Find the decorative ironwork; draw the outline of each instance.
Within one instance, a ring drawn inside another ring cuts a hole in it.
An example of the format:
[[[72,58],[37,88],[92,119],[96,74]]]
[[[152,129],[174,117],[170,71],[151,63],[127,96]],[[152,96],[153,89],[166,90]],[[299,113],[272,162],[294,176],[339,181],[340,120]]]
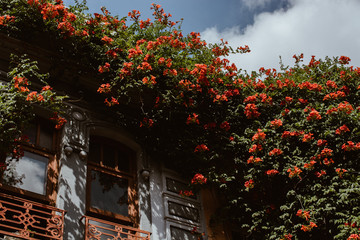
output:
[[[85,240],[105,240],[109,239],[114,240],[150,240],[151,233],[134,228],[103,220],[87,216],[84,216],[85,220]]]
[[[54,239],[63,240],[63,227],[65,211],[51,206],[31,201],[6,194],[0,193],[0,237],[9,236],[15,239]]]

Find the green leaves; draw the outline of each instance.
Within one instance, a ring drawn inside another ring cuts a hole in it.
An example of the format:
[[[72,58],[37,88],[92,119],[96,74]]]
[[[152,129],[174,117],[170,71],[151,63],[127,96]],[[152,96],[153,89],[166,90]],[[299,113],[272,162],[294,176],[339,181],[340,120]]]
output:
[[[153,5],[156,21],[141,20],[137,11],[130,13],[131,22],[113,16],[105,9],[93,16],[84,13],[86,6],[82,2],[54,17],[44,16],[45,5],[34,7],[21,0],[0,1],[2,14],[14,15],[16,20],[0,31],[24,40],[39,37],[43,33],[60,49],[57,53],[64,59],[71,58],[111,87],[111,91],[102,91],[105,99],[116,99],[121,103],[108,110],[118,114],[120,124],[134,134],[153,158],[173,162],[177,169],[189,175],[198,172],[206,173],[213,186],[219,189],[225,201],[223,213],[231,223],[237,224],[244,234],[243,238],[260,239],[282,239],[289,234],[298,239],[328,239],[329,233],[336,239],[346,239],[355,228],[343,227],[346,221],[353,221],[358,217],[360,202],[360,178],[352,172],[360,172],[360,146],[360,124],[359,120],[360,92],[360,69],[345,66],[346,57],[320,60],[314,58],[307,64],[303,64],[301,55],[295,56],[296,64],[292,67],[281,66],[281,72],[262,68],[251,75],[243,72],[225,58],[228,54],[248,52],[248,48],[244,47],[234,50],[225,42],[207,46],[196,32],[183,37],[180,27],[174,26],[169,16],[157,5]],[[14,136],[21,130],[16,123],[24,121],[26,94],[20,94],[4,85],[1,89],[1,113],[7,116],[1,123],[7,136]],[[38,68],[30,62],[19,59],[20,64],[10,72],[10,77],[29,75],[45,84],[46,76],[37,73]],[[56,101],[44,101],[45,106],[60,106],[62,99],[45,90],[42,97]],[[310,219],[303,219],[296,215],[298,210],[310,211]],[[195,124],[187,124],[187,116],[197,114],[199,122]],[[260,130],[267,135],[260,142],[252,138]],[[52,1],[46,1],[48,7],[62,7]],[[206,145],[207,151],[194,151],[196,147]],[[71,20],[72,14],[76,14],[76,20]]]

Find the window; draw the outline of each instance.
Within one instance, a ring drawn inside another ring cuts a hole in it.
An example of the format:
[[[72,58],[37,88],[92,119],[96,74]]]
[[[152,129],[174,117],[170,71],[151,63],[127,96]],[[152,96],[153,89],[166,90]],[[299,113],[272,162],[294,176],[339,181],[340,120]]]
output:
[[[88,164],[87,199],[87,210],[90,215],[107,219],[114,220],[127,225],[136,226],[138,222],[137,197],[135,189],[135,154],[132,150],[118,142],[106,138],[91,136],[90,141]]]
[[[2,187],[7,190],[28,196],[32,198],[44,200],[47,202],[55,202],[55,186],[57,178],[58,164],[56,158],[57,134],[54,125],[50,122],[43,119],[37,119],[30,124],[29,128],[25,131],[24,135],[28,136],[29,142],[22,145],[24,152],[24,156],[17,160],[9,157],[5,160],[7,167],[2,176]]]

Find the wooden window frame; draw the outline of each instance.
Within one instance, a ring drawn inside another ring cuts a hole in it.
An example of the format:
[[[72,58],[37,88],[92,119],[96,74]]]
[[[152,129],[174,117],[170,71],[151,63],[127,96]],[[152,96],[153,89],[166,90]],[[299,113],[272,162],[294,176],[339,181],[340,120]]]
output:
[[[46,204],[55,205],[57,194],[56,188],[58,179],[59,169],[58,170],[59,163],[58,159],[57,154],[59,150],[59,131],[54,128],[52,132],[52,144],[51,149],[49,149],[39,146],[41,129],[41,124],[47,121],[47,120],[40,118],[35,119],[36,130],[36,134],[35,143],[23,143],[21,146],[24,151],[28,152],[47,158],[48,162],[46,172],[46,179],[44,184],[46,184],[45,191],[44,195],[26,190],[13,186],[6,185],[0,182],[0,188],[1,188],[10,193],[14,193],[19,196],[20,196],[36,201],[40,201]]]
[[[95,139],[95,142],[101,141],[100,156],[101,154],[99,163],[93,162],[88,159],[87,168],[87,175],[86,198],[86,208],[87,214],[92,215],[96,217],[129,225],[136,228],[139,227],[139,212],[137,187],[136,164],[136,155],[134,151],[120,142],[113,140],[109,138],[101,137],[94,135],[89,137]],[[126,216],[108,211],[96,208],[91,206],[91,183],[92,179],[91,174],[92,171],[97,171],[101,173],[106,174],[113,176],[117,178],[124,179],[128,180],[128,187],[127,191],[128,195],[128,216]],[[115,155],[116,161],[115,168],[110,167],[103,164],[103,156],[104,158],[103,149],[104,145],[109,146],[115,147],[117,150]],[[129,154],[129,172],[119,170],[118,165],[118,159],[117,152],[121,151]]]

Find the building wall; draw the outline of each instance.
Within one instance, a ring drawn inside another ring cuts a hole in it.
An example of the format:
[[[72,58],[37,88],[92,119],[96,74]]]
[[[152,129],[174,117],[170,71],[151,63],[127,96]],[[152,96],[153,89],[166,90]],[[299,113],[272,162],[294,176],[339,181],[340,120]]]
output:
[[[99,113],[93,112],[93,108],[83,101],[78,104],[69,104],[66,115],[67,123],[62,130],[62,135],[60,144],[58,181],[55,207],[66,210],[63,239],[72,240],[84,239],[85,226],[83,217],[86,213],[87,156],[89,149],[89,135],[94,134],[111,138],[124,144],[136,152],[136,173],[139,208],[139,229],[152,233],[151,240],[197,240],[201,235],[204,240],[209,233],[215,236],[207,223],[215,206],[208,202],[214,201],[205,194],[204,198],[199,194],[194,198],[188,198],[180,197],[179,191],[188,184],[174,171],[167,169],[155,159],[151,159],[135,141],[131,134],[115,126],[114,121],[97,117]],[[1,45],[0,64],[0,70],[6,71],[10,53],[22,54],[27,53],[33,59],[39,59],[40,67],[44,72],[54,67],[52,60],[57,58],[51,52],[5,36],[0,34]],[[70,79],[72,71],[76,72],[73,66],[59,66],[66,69],[65,73],[58,71],[55,75],[61,77],[62,81],[68,77],[67,83],[56,83],[63,87],[62,92],[72,85],[66,85],[75,79]],[[151,174],[148,178],[142,174],[145,169]],[[70,94],[76,93],[75,89],[69,89]],[[194,235],[192,231],[196,232],[200,235]],[[210,239],[226,239],[214,237]],[[204,207],[211,209],[204,211]],[[85,79],[77,79],[81,82]]]
[[[91,112],[78,108],[75,106],[70,106],[67,116],[69,120],[63,129],[64,135],[62,139],[61,148],[72,147],[72,153],[67,155],[64,151],[61,154],[58,187],[58,192],[56,206],[67,211],[65,219],[64,239],[83,239],[84,225],[82,218],[86,213],[85,203],[86,201],[86,188],[87,160],[83,155],[88,153],[89,149],[89,138],[90,134],[94,134],[110,138],[116,140],[125,144],[136,152],[136,157],[140,221],[139,228],[142,230],[152,232],[151,239],[156,240],[191,239],[198,239],[191,232],[196,225],[197,232],[202,233],[207,231],[205,227],[205,220],[201,203],[201,197],[199,193],[195,199],[180,197],[179,192],[182,186],[186,186],[187,183],[182,180],[174,171],[164,168],[158,161],[153,161],[143,152],[142,148],[133,141],[130,135],[121,129],[114,127],[111,123],[95,119],[91,116]],[[143,170],[149,171],[150,175],[148,178],[142,176]],[[169,181],[180,185],[175,187],[169,187]]]

